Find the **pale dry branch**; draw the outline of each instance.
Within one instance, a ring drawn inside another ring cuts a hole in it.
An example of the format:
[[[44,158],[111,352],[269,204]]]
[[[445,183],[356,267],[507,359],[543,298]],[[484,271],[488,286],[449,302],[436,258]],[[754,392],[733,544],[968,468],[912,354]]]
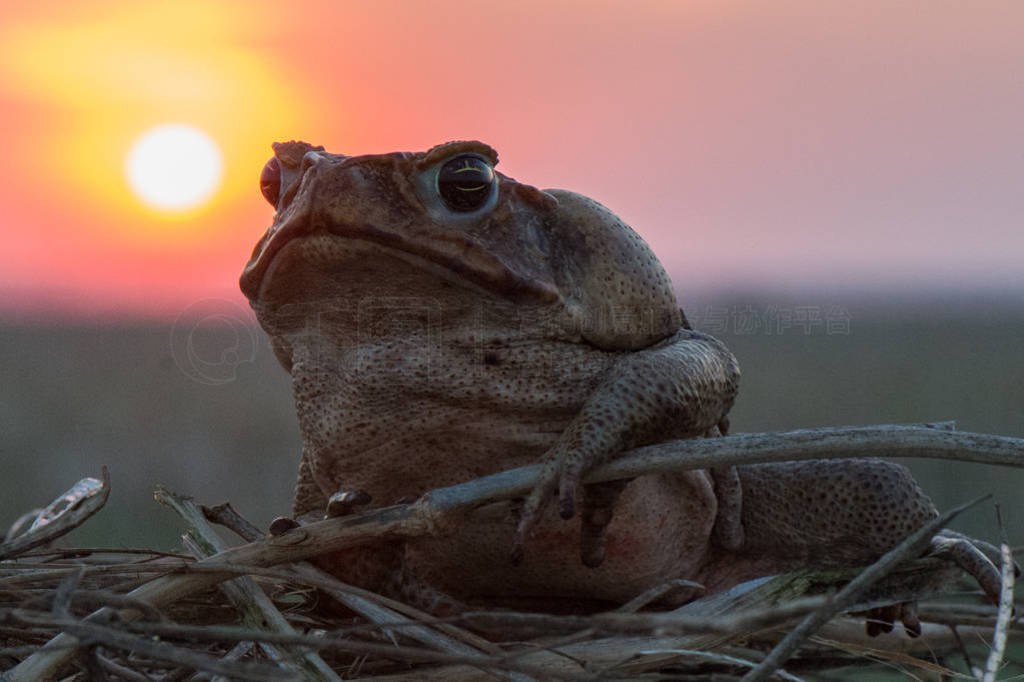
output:
[[[1002,580],[996,625],[993,636],[992,648],[986,662],[986,667],[982,678],[983,682],[995,682],[997,672],[1003,660],[1006,648],[1009,629],[1013,613],[1013,588],[1015,577],[1015,566],[1014,559],[1007,540],[998,506],[996,506],[997,522],[999,526],[1001,538],[1000,550],[1001,556],[1001,576]]]
[[[64,535],[98,512],[106,503],[110,490],[110,480],[107,468],[102,467],[102,481],[92,478],[83,479],[70,489],[57,498],[37,514],[30,527],[23,533],[0,543],[0,559],[16,556],[32,549],[48,543]]]

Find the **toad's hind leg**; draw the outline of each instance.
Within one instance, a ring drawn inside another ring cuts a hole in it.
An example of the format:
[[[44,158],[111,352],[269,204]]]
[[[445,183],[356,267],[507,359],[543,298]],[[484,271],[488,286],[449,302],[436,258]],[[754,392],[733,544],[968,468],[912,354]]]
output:
[[[741,516],[745,539],[742,551],[775,558],[783,569],[786,564],[824,568],[853,566],[875,560],[923,525],[937,516],[937,510],[903,466],[878,459],[846,459],[842,460],[813,460],[749,465],[737,467],[743,494]]]
[[[802,568],[826,569],[854,567],[870,564],[939,514],[905,467],[878,459],[850,459],[846,460],[814,460],[741,466],[737,468],[743,492],[741,516],[745,538],[737,554],[757,558],[768,570],[780,572]],[[986,554],[997,553],[994,547],[945,529],[934,536],[924,555],[948,559],[974,578],[991,600],[998,601],[1000,590],[1000,572]],[[911,603],[877,614],[883,620],[883,627],[869,626],[869,633],[885,632],[884,621],[901,616],[910,633],[917,629],[916,611]]]

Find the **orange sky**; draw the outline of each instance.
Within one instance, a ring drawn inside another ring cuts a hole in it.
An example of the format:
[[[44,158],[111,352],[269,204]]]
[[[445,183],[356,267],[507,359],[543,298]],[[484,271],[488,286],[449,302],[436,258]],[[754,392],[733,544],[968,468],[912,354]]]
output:
[[[1024,2],[720,2],[552,0],[510,3],[432,2],[93,2],[79,0],[0,4],[0,133],[7,160],[0,174],[4,244],[0,252],[0,311],[29,311],[42,305],[79,313],[172,315],[201,298],[241,299],[236,276],[273,215],[256,184],[272,140],[300,138],[349,154],[425,148],[451,138],[480,138],[499,149],[502,169],[522,181],[583,191],[615,210],[652,243],[681,291],[727,286],[984,287],[1024,292]],[[225,180],[208,204],[182,215],[160,214],[135,199],[124,176],[125,157],[134,139],[153,125],[184,122],[206,131],[222,149]]]

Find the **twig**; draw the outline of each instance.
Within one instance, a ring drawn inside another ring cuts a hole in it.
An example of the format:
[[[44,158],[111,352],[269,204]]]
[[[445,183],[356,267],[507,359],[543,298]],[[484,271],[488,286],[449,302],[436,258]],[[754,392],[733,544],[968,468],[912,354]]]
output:
[[[875,456],[943,459],[1024,468],[1024,439],[968,432],[948,431],[944,422],[938,429],[931,425],[882,425],[859,427],[828,427],[779,432],[739,434],[719,438],[697,439],[658,444],[635,449],[601,469],[586,480],[596,482],[677,469],[709,468],[717,465],[821,459],[861,458]]]
[[[590,615],[554,615],[550,614],[498,611],[469,612],[463,615],[464,619],[480,627],[529,628],[556,632],[589,629],[602,633],[633,634],[655,632],[662,636],[702,633],[731,633],[777,627],[816,610],[826,602],[825,597],[808,597],[786,604],[769,608],[758,608],[732,613],[723,613],[713,616],[692,616],[675,613],[626,613],[618,610]]]
[[[101,666],[106,670],[130,682],[152,682],[152,678],[134,671],[103,655],[97,654],[96,657]]]
[[[690,580],[678,579],[674,579],[652,588],[642,593],[617,609],[615,610],[620,613],[634,613],[651,603],[658,600],[666,594],[676,589],[687,587],[703,590],[705,588],[701,584]]]
[[[81,479],[78,483],[55,500],[39,514],[36,520],[26,532],[8,541],[0,543],[0,559],[11,557],[48,543],[61,536],[80,525],[104,506],[108,498],[110,490],[110,477],[105,465],[102,469],[102,482],[92,478]]]
[[[138,610],[144,618],[155,620],[162,618],[161,612],[149,604],[126,595],[102,589],[90,590],[77,589],[73,594],[69,594],[64,614],[55,609],[60,594],[55,594],[51,597],[48,593],[27,600],[22,604],[22,608],[31,608],[36,604],[50,602],[55,618],[68,614],[66,610],[72,603],[80,607],[84,606],[92,608],[109,607]]]
[[[922,553],[935,533],[961,512],[985,500],[987,496],[947,511],[924,525],[866,569],[839,591],[829,603],[807,617],[795,628],[752,670],[742,678],[743,682],[759,682],[780,668],[808,637],[839,612],[849,608],[869,587],[882,578],[893,568],[905,559]]]
[[[192,564],[194,560],[190,558],[188,562],[175,561],[159,564],[108,564],[83,566],[77,563],[65,567],[30,570],[34,566],[17,563],[9,565],[17,566],[19,572],[0,578],[0,589],[14,589],[20,587],[30,587],[34,584],[47,584],[60,580],[83,569],[85,578],[101,575],[150,575],[157,576],[177,572]]]
[[[140,560],[139,564],[145,561],[173,558],[191,560],[192,556],[174,552],[143,548],[77,547],[69,548],[65,547],[40,548],[20,554],[21,559],[47,557],[53,556],[55,561],[72,558],[79,559],[94,555],[107,556],[130,555],[148,555],[147,559]]]
[[[1013,588],[1015,576],[1015,563],[1007,540],[998,505],[996,507],[997,523],[1000,531],[1001,571],[1002,580],[996,625],[993,635],[993,644],[987,660],[984,674],[982,678],[983,682],[994,682],[996,674],[1002,662],[1006,647],[1008,631],[1013,614]]]
[[[593,483],[681,470],[709,468],[716,466],[815,459],[861,458],[875,456],[949,459],[1024,468],[1024,439],[946,430],[946,422],[935,428],[931,425],[885,425],[862,427],[827,427],[776,433],[754,433],[676,441],[637,448],[589,473],[585,482]],[[532,489],[540,465],[531,465],[483,477],[464,483],[431,491],[419,499],[416,504],[432,507],[437,513],[470,508],[501,499],[521,497]],[[440,519],[428,517],[437,524]]]
[[[51,608],[52,612],[55,617],[64,617],[70,615],[70,604],[73,593],[75,592],[81,580],[84,570],[80,569],[69,574],[60,584],[54,594]]]
[[[254,645],[254,642],[248,641],[238,642],[226,655],[222,656],[222,660],[239,660],[249,652]],[[231,682],[225,676],[215,676],[208,681],[211,682]],[[203,673],[198,673],[190,679],[196,680]]]
[[[839,640],[819,635],[809,638],[809,642],[847,653],[860,658],[893,666],[913,666],[923,671],[931,673],[939,679],[951,679],[968,677],[958,673],[935,661],[936,655],[935,650],[929,647],[914,647],[919,651],[934,660],[925,660],[906,650],[898,650],[882,649],[875,646],[859,644],[848,640]],[[862,632],[864,631],[863,622],[856,622],[856,627]],[[917,642],[917,639],[901,638],[902,642],[908,641]],[[902,670],[904,677],[915,678],[907,672]]]
[[[218,658],[182,647],[127,633],[120,629],[91,623],[65,621],[60,625],[68,631],[75,633],[80,640],[101,644],[106,647],[129,650],[153,659],[170,662],[192,668],[249,680],[264,680],[271,682],[296,679],[296,673],[265,664],[238,662],[225,662]]]
[[[727,655],[711,652],[694,650],[678,649],[662,650],[643,651],[638,653],[645,654],[671,654],[697,658],[713,662],[739,666],[747,668],[753,668],[756,664],[750,661]],[[803,679],[780,670],[772,672],[778,677],[789,682],[802,682]]]

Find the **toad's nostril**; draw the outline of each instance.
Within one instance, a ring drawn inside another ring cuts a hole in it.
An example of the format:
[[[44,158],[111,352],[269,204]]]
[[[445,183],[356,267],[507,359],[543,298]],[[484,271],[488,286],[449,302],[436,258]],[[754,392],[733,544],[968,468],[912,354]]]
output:
[[[299,169],[299,173],[300,177],[311,168],[319,164],[323,157],[320,149],[313,149],[304,153]]]
[[[263,195],[270,204],[276,207],[278,202],[281,186],[281,169],[280,164],[277,158],[273,157],[263,167],[260,177],[260,188]]]

